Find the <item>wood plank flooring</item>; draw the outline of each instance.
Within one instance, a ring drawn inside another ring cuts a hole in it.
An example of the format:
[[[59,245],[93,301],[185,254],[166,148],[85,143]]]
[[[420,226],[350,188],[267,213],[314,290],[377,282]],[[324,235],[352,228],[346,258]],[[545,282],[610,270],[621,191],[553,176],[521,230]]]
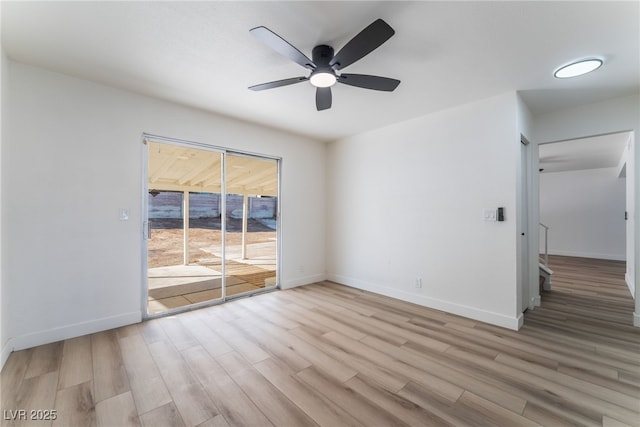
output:
[[[542,307],[527,313],[524,328],[515,332],[329,282],[237,300],[221,305],[12,353],[2,373],[2,426],[9,426],[287,426],[466,426],[489,425],[516,426],[640,426],[640,330],[632,327],[633,302],[624,283],[624,263],[551,256],[551,268],[555,271],[553,289],[542,296]],[[31,420],[31,410],[55,410],[56,420]],[[17,419],[18,410],[26,410],[26,420]]]

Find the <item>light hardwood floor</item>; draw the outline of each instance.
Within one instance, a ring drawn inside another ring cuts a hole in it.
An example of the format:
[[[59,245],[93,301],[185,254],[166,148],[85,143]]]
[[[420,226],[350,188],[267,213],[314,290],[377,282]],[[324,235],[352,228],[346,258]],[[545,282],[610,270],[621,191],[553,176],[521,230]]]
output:
[[[524,326],[518,333],[328,282],[247,298],[214,307],[12,353],[2,373],[3,425],[70,426],[333,426],[391,426],[562,425],[613,426],[640,425],[640,330],[631,326],[633,304],[623,279],[624,263],[552,257],[551,268],[555,270],[553,291],[544,293],[542,306],[527,314]],[[18,410],[57,410],[54,422],[5,420]]]

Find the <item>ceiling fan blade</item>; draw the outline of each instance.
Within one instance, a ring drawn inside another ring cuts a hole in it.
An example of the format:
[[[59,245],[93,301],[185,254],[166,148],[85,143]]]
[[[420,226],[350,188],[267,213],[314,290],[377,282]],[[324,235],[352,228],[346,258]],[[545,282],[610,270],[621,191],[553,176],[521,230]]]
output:
[[[251,86],[248,88],[254,91],[258,91],[275,88],[293,84],[308,80],[308,77],[294,77],[296,78],[291,78],[275,81],[270,82]]]
[[[338,77],[338,82],[349,85],[369,89],[383,91],[393,91],[400,84],[400,80],[378,76],[357,74],[343,74]]]
[[[312,70],[316,68],[314,62],[281,37],[264,26],[260,26],[250,30],[250,33],[262,42],[277,52],[304,67]]]
[[[322,88],[318,87],[316,91],[316,106],[318,111],[319,111],[331,108],[332,102],[332,95],[330,87]]]
[[[396,33],[383,19],[378,19],[371,24],[354,37],[335,55],[330,64],[334,69],[339,70],[357,61],[380,46]]]

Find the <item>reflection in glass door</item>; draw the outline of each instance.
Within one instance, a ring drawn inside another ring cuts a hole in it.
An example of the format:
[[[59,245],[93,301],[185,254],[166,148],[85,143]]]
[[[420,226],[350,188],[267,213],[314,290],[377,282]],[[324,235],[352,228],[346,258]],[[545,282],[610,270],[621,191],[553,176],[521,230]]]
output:
[[[190,145],[160,142],[148,139],[147,144],[146,223],[146,310],[149,316],[156,316],[223,301],[227,298],[277,287],[278,217],[278,160],[226,153],[222,150],[205,149]]]

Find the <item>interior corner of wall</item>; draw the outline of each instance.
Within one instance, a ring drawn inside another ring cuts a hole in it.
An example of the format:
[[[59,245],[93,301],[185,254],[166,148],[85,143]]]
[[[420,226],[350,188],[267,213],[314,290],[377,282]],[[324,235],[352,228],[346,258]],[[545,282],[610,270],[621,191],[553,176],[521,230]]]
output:
[[[0,350],[0,371],[1,371],[13,350],[13,341],[12,339],[8,339],[4,344]]]

